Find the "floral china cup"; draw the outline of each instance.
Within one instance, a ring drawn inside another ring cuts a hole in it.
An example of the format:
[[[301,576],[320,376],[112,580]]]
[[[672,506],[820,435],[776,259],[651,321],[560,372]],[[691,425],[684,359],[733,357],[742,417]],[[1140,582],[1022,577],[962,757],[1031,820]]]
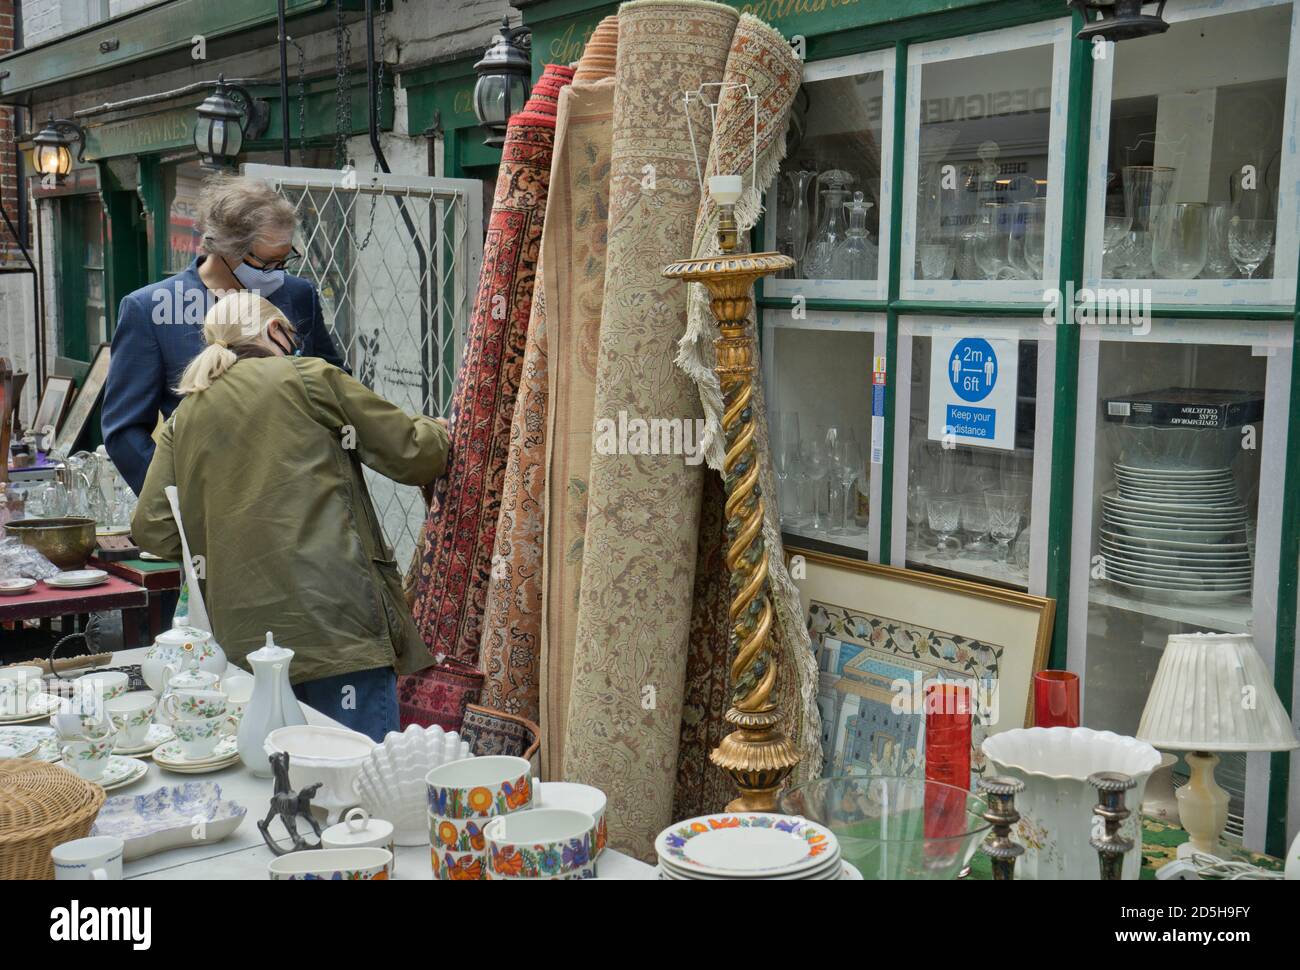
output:
[[[198,720],[219,717],[227,713],[229,701],[225,694],[217,690],[175,689],[158,703],[164,714],[174,722]]]
[[[134,748],[144,743],[157,708],[157,699],[149,692],[134,692],[105,701],[105,710],[109,719],[117,733],[117,744],[124,748]]]
[[[596,879],[595,841],[596,821],[590,814],[568,809],[537,808],[531,811],[490,819],[484,830],[488,843],[485,878],[492,880],[537,879]]]
[[[62,759],[64,764],[85,780],[94,781],[101,777],[108,764],[112,752],[113,744],[112,736],[101,738],[68,741],[61,746]]]
[[[172,728],[183,752],[189,760],[198,760],[210,756],[218,745],[228,725],[233,727],[237,723],[233,717],[222,715],[217,717],[173,722]]]
[[[29,699],[40,692],[41,680],[44,672],[41,668],[27,665],[0,668],[0,717],[12,716],[26,712]]]
[[[174,693],[200,691],[220,691],[220,677],[210,672],[194,669],[167,676],[164,688],[161,692],[158,715],[159,722],[170,725],[176,720],[167,714],[166,705],[167,699]]]
[[[268,874],[273,881],[331,880],[336,881],[365,881],[388,880],[394,853],[384,848],[364,847],[365,848],[325,849],[291,853],[277,858],[268,863]]]
[[[592,816],[596,821],[595,840],[595,853],[597,857],[603,852],[608,840],[606,813],[607,798],[601,790],[592,786],[567,782],[543,782],[539,787],[537,808],[564,808],[583,812]]]

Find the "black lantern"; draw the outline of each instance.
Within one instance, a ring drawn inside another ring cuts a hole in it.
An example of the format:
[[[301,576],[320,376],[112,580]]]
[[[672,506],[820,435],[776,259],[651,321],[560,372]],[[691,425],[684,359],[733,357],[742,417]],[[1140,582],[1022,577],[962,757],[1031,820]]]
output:
[[[500,30],[493,38],[482,59],[474,65],[477,77],[474,95],[475,114],[480,124],[490,130],[485,145],[498,148],[503,145],[507,123],[511,115],[523,108],[530,93],[531,83],[531,29],[525,26],[511,27],[504,17]]]
[[[1164,33],[1169,26],[1162,18],[1166,0],[1159,0],[1155,15],[1146,15],[1142,13],[1143,0],[1067,0],[1067,6],[1080,10],[1087,20],[1093,12],[1099,13],[1099,18],[1088,23],[1076,36],[1081,40],[1099,38],[1113,42]]]
[[[218,79],[216,89],[197,109],[198,117],[194,131],[194,144],[202,157],[201,166],[210,169],[222,169],[232,164],[242,149],[245,137],[254,138],[265,132],[269,115],[268,105],[263,101],[255,99],[243,88],[225,83],[222,74]]]
[[[72,121],[54,118],[51,113],[45,125],[33,138],[32,161],[34,170],[44,178],[52,178],[61,183],[71,171],[72,165],[71,145],[75,142],[79,145],[77,157],[78,162],[84,161],[85,133],[81,126]]]

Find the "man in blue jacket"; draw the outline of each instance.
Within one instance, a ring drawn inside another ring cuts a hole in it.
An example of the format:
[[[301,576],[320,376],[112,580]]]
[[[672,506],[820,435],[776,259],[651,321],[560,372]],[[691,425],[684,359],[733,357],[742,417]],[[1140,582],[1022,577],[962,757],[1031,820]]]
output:
[[[202,325],[207,310],[222,294],[242,289],[258,292],[285,313],[297,331],[297,346],[287,350],[345,366],[323,322],[319,294],[311,282],[286,272],[299,257],[291,243],[298,221],[293,206],[266,183],[245,177],[219,176],[207,182],[200,197],[198,217],[203,253],[182,272],[128,294],[122,301],[112,343],[111,364],[105,391],[102,420],[106,450],[131,488],[139,494],[155,449],[152,435],[160,416],[168,418],[180,401],[174,390],[186,365],[203,350]]]

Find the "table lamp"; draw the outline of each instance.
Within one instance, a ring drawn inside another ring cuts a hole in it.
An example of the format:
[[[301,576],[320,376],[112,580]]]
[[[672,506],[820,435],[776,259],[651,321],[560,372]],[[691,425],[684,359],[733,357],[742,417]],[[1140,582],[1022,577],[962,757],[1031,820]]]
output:
[[[1157,748],[1184,752],[1191,771],[1189,782],[1177,790],[1180,823],[1189,835],[1189,842],[1178,848],[1180,858],[1196,852],[1220,856],[1219,841],[1228,817],[1228,794],[1214,781],[1214,769],[1220,760],[1215,752],[1283,751],[1300,747],[1288,714],[1273,687],[1271,676],[1248,634],[1172,634],[1167,642],[1136,735]]]

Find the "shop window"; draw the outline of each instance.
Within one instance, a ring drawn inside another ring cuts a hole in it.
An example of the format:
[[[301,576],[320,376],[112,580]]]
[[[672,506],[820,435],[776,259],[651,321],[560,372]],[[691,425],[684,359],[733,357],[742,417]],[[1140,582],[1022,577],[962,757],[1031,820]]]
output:
[[[104,215],[98,194],[67,196],[59,199],[57,213],[57,250],[60,255],[58,299],[61,354],[74,361],[89,363],[97,347],[111,337],[107,324],[104,263]]]
[[[1069,629],[1069,669],[1083,673],[1083,723],[1088,727],[1134,735],[1165,644],[1171,634],[1197,632],[1250,633],[1265,659],[1273,656],[1283,482],[1280,474],[1263,472],[1284,465],[1293,328],[1287,323],[1158,319],[1144,333],[1110,327],[1082,327]],[[1242,805],[1260,805],[1259,834],[1266,800],[1247,779],[1256,774],[1266,785],[1267,755],[1248,773],[1246,756],[1225,754],[1216,776],[1232,797],[1229,833],[1240,839],[1248,823]]]
[[[1085,278],[1094,286],[1100,280],[1145,291],[1155,303],[1288,303],[1295,298],[1298,218],[1296,193],[1279,190],[1296,184],[1296,85],[1290,78],[1297,60],[1293,4],[1229,0],[1223,3],[1169,6],[1167,33],[1105,46],[1094,63],[1094,94]]]
[[[167,260],[166,273],[170,275],[184,270],[199,253],[200,237],[196,224],[198,196],[207,174],[196,161],[166,166],[163,170],[164,201],[167,213]]]
[[[873,559],[879,543],[879,524],[872,512],[880,495],[879,464],[872,462],[873,362],[884,348],[884,317],[876,314],[837,314],[821,311],[808,312],[806,319],[791,320],[788,311],[766,311],[763,347],[773,461],[779,487],[782,530],[794,545],[806,538],[836,546],[839,553]]]
[[[803,83],[792,111],[787,150],[775,191],[769,192],[765,225],[767,246],[795,258],[795,269],[763,283],[766,296],[867,300],[885,298],[890,229],[889,210],[894,78],[892,52],[878,52],[806,64]]]
[[[895,435],[893,557],[896,564],[1039,592],[1044,589],[1052,407],[1053,331],[1038,324],[1006,319],[917,317],[900,321]]]
[[[902,298],[1042,301],[1045,282],[1058,279],[1064,116],[1068,78],[1069,20],[1052,22],[917,45],[909,49],[905,172],[900,287]]]

